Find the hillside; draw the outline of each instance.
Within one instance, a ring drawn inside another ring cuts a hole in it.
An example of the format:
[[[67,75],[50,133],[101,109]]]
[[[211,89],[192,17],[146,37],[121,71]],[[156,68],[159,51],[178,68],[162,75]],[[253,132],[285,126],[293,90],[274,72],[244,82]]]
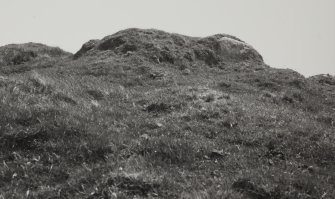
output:
[[[42,44],[36,43],[28,43],[24,44],[12,44],[0,47],[0,63],[1,71],[5,73],[22,72],[27,71],[32,69],[30,68],[37,67],[49,63],[49,65],[54,65],[49,62],[62,58],[71,56],[71,53],[66,52],[61,49],[57,47],[50,47]],[[46,67],[45,65],[41,67]]]
[[[132,28],[121,31],[101,39],[91,40],[86,43],[73,55],[60,49],[37,44],[8,45],[0,48],[0,198],[210,198],[292,199],[301,198],[335,198],[335,77],[326,74],[307,78],[292,70],[272,68],[265,63],[261,55],[250,45],[234,36],[219,34],[203,38],[190,37],[152,29],[146,30]]]

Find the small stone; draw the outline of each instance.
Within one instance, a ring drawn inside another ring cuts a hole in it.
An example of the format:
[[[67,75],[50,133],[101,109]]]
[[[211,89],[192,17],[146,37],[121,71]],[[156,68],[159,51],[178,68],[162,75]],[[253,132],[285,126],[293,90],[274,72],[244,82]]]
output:
[[[157,127],[161,128],[162,126],[163,128],[163,124],[162,124],[158,122],[156,122]]]
[[[315,170],[313,166],[309,166],[307,169],[310,173],[314,173]]]
[[[147,140],[150,138],[148,134],[143,134],[139,137],[144,139]]]
[[[219,171],[217,170],[215,170],[211,172],[210,175],[214,177],[220,177],[221,176]]]
[[[112,194],[112,198],[116,198],[115,199],[117,198],[117,195],[114,191]]]
[[[190,75],[191,73],[192,72],[188,69],[184,69],[182,72],[183,75]]]
[[[223,150],[218,150],[214,149],[214,151],[213,149],[210,155],[211,158],[220,158],[225,156],[225,154]]]

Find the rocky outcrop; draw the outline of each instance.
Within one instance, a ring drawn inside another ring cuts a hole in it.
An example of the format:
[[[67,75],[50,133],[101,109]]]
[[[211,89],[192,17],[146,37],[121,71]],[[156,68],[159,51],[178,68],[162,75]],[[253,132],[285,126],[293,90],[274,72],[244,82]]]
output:
[[[233,36],[223,34],[219,34],[204,38],[192,37],[151,29],[146,30],[132,28],[134,29],[127,29],[106,37],[100,40],[92,40],[84,44],[80,50],[74,56],[75,59],[85,56],[95,55],[108,52],[108,56],[126,56],[133,55],[140,56],[151,62],[173,64],[189,64],[195,62],[202,62],[210,66],[223,65],[221,64],[232,62],[250,62],[262,64],[263,62],[262,56],[251,46],[243,41]]]
[[[74,59],[76,59],[80,57],[88,51],[95,47],[99,41],[100,40],[91,40],[82,45],[81,49],[76,53],[74,55]]]

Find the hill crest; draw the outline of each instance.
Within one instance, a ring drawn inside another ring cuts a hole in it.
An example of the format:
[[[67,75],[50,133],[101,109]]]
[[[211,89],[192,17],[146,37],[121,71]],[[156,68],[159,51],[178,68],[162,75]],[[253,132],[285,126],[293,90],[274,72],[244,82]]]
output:
[[[259,64],[264,64],[262,56],[250,45],[239,39],[233,36],[224,34],[218,34],[211,36],[202,38],[196,37],[191,37],[173,33],[168,33],[163,31],[152,29],[142,29],[132,28],[117,32],[117,33],[107,36],[100,40],[91,40],[84,44],[80,50],[73,56],[76,59],[87,56],[94,56],[105,55],[105,57],[116,56],[139,56],[150,62],[157,63],[182,64],[188,65],[199,61],[211,66],[216,66],[229,63],[246,62],[251,62]]]
[[[29,43],[19,44],[10,44],[0,47],[0,66],[3,65],[17,65],[25,63],[34,60],[42,58],[57,58],[64,57],[72,55],[71,54],[57,47],[51,47],[43,44],[30,42]]]

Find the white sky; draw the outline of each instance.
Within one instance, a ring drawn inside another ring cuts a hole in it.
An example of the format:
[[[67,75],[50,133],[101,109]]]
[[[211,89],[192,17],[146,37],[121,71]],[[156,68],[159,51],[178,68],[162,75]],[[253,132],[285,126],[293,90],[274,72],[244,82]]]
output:
[[[291,68],[307,76],[316,74],[327,73],[335,75],[335,0],[164,0],[49,0],[0,0],[0,46],[11,43],[38,42],[53,46],[58,46],[70,52],[76,52],[83,43],[91,39],[99,39],[123,29],[132,27],[145,28],[153,28],[193,36],[207,36],[219,33],[231,34],[240,38],[255,47],[263,56],[266,62],[273,67],[284,68]]]

